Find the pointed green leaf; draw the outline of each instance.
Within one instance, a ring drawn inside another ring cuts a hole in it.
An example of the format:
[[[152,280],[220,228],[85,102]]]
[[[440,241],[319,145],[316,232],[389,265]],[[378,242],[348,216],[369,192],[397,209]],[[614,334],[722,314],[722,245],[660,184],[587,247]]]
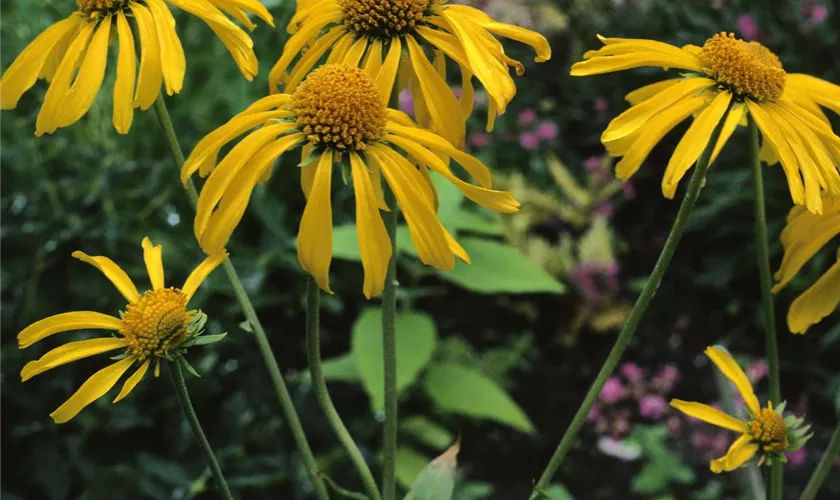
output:
[[[413,416],[400,421],[400,431],[410,434],[414,436],[425,444],[438,449],[444,449],[450,445],[453,441],[454,437],[447,429],[423,416]]]
[[[322,361],[322,369],[325,379],[329,381],[360,382],[360,375],[357,367],[356,362],[351,353],[349,353]],[[300,375],[300,379],[304,381],[310,380],[310,375],[309,370],[304,370]]]
[[[457,455],[460,449],[460,443],[458,441],[442,454],[433,460],[420,472],[404,500],[450,500],[453,494],[457,461]]]
[[[218,342],[225,338],[227,335],[227,333],[221,333],[223,334],[206,335],[202,335],[197,337],[191,341],[190,346],[199,346],[206,345]]]
[[[425,389],[432,400],[446,410],[477,418],[493,420],[527,433],[533,432],[534,428],[524,411],[511,399],[509,395],[492,380],[483,374],[468,367],[453,363],[433,363],[427,370]]]
[[[178,356],[176,362],[180,363],[185,370],[191,374],[196,377],[201,378],[201,376],[192,366],[186,359],[184,356]]]
[[[381,310],[377,308],[369,308],[364,310],[353,326],[351,351],[363,384],[370,397],[373,409],[378,410],[384,407],[384,375]],[[401,391],[412,384],[420,372],[431,359],[436,343],[437,335],[433,320],[427,315],[420,313],[403,313],[397,315],[396,326],[397,372],[397,390]]]

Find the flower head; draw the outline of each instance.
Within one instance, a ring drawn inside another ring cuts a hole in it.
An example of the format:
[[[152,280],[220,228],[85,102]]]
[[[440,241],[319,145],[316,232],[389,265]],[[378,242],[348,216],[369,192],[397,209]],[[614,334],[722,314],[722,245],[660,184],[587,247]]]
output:
[[[118,336],[89,339],[67,343],[44,354],[40,359],[27,363],[21,371],[22,380],[26,381],[34,376],[67,363],[102,353],[121,350],[116,362],[96,372],[63,404],[50,415],[56,423],[64,423],[76,416],[82,409],[107,393],[131,367],[139,365],[137,369],[125,382],[114,402],[121,400],[131,392],[141,380],[154,360],[156,377],[159,370],[159,359],[179,355],[188,346],[205,342],[199,340],[206,317],[200,311],[187,309],[188,303],[202,282],[226,257],[224,251],[209,257],[193,270],[181,288],[165,287],[161,245],[154,246],[147,237],[143,241],[144,258],[152,288],[141,295],[125,271],[110,259],[102,256],[90,256],[80,251],[74,252],[72,256],[98,268],[128,301],[125,311],[119,317],[91,311],[78,311],[59,314],[37,321],[18,334],[19,348],[23,349],[52,335],[67,331],[89,329],[113,330]]]
[[[837,243],[837,261],[810,287],[793,301],[787,316],[788,327],[792,333],[804,334],[809,327],[819,322],[834,311],[840,302],[840,237],[840,197],[834,198],[823,195],[824,211],[822,215],[813,214],[799,207],[794,207],[789,213],[786,226],[781,235],[781,241],[784,248],[784,255],[780,268],[775,275],[777,282],[773,290],[777,292],[782,289],[817,252],[832,241]]]
[[[705,41],[702,47],[688,45],[681,48],[651,40],[599,37],[605,46],[598,50],[585,52],[583,61],[573,65],[571,75],[586,76],[646,66],[679,69],[683,71],[680,77],[662,81],[637,89],[626,96],[632,107],[611,121],[601,138],[611,156],[622,157],[616,168],[616,175],[623,180],[629,179],[639,168],[655,145],[679,123],[694,115],[693,121],[671,156],[662,181],[662,191],[666,197],[673,198],[680,180],[698,159],[710,140],[715,129],[720,125],[720,136],[712,152],[712,162],[738,126],[748,119],[754,120],[763,137],[762,159],[770,163],[781,162],[794,203],[806,205],[809,211],[819,213],[822,209],[821,190],[836,195],[840,194],[840,138],[833,131],[820,106],[824,106],[840,114],[840,86],[806,75],[786,73],[779,58],[760,43],[741,41],[731,34],[719,33]]]
[[[342,63],[380,73],[376,83],[386,100],[394,90],[410,89],[419,123],[446,138],[459,148],[464,144],[466,119],[472,112],[474,102],[473,75],[484,85],[489,97],[488,132],[497,113],[503,113],[517,90],[508,71],[512,65],[520,76],[524,71],[524,65],[506,55],[496,35],[523,42],[535,48],[537,63],[548,60],[552,52],[545,38],[533,31],[498,22],[486,14],[469,6],[448,4],[445,0],[307,0],[298,2],[297,11],[288,28],[292,35],[269,77],[270,91],[291,94],[320,59],[327,53],[327,63]],[[463,93],[459,99],[445,83],[446,58],[453,60],[461,70]],[[435,55],[431,60],[426,53]]]
[[[757,465],[770,464],[776,461],[786,462],[785,453],[801,448],[810,437],[808,433],[810,425],[802,426],[803,420],[793,416],[783,417],[784,402],[774,408],[769,400],[766,407],[761,407],[747,376],[725,349],[717,347],[707,347],[705,354],[729,380],[733,382],[743,398],[748,414],[746,420],[740,420],[708,405],[674,399],[670,403],[673,407],[687,415],[726,429],[742,433],[740,437],[733,442],[724,456],[710,462],[711,471],[716,473],[735,470],[758,455]]]
[[[301,220],[298,241],[298,256],[302,267],[315,278],[322,289],[329,291],[329,268],[332,257],[332,219],[331,198],[333,170],[339,165],[353,186],[356,204],[356,221],[361,258],[365,273],[364,292],[367,297],[377,296],[382,290],[392,249],[379,210],[390,210],[384,201],[382,177],[393,192],[407,223],[410,235],[421,261],[441,269],[452,270],[456,257],[468,262],[467,254],[441,224],[436,215],[437,197],[430,170],[456,185],[466,197],[488,208],[505,213],[517,212],[519,204],[509,192],[493,190],[490,171],[483,163],[458,149],[438,135],[420,128],[403,112],[386,108],[387,95],[380,84],[382,74],[390,71],[384,67],[372,75],[365,70],[342,64],[327,64],[315,70],[290,94],[278,94],[261,99],[199,142],[183,167],[182,178],[184,182],[196,172],[209,177],[200,194],[194,229],[202,248],[211,254],[224,248],[243,215],[255,185],[269,177],[276,158],[301,145],[304,160],[299,167],[302,189],[308,200]],[[458,163],[479,185],[468,183],[454,175],[447,161],[451,159]],[[257,127],[242,140],[217,164],[219,150],[236,137]]]
[[[41,77],[50,83],[36,122],[36,135],[48,134],[78,121],[91,107],[104,80],[110,42],[118,39],[118,52],[116,78],[114,86],[113,123],[118,133],[127,133],[132,125],[134,108],[147,109],[156,101],[163,83],[168,95],[181,92],[186,68],[185,54],[175,28],[175,20],[167,5],[171,4],[201,19],[209,25],[228,49],[245,77],[251,81],[258,69],[252,41],[248,34],[229,19],[228,14],[252,30],[255,26],[246,14],[253,13],[273,26],[273,17],[258,0],[76,0],[77,10],[68,17],[52,25],[27,46],[5,71],[0,82],[0,108],[15,109],[21,96]],[[136,53],[140,53],[139,69]],[[130,23],[134,23],[136,38]]]

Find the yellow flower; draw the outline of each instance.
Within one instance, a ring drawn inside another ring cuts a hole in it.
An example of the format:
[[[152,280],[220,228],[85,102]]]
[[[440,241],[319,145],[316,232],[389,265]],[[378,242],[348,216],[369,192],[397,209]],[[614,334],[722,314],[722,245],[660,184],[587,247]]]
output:
[[[422,262],[443,269],[453,269],[455,256],[467,262],[469,257],[441,224],[436,215],[436,194],[429,171],[433,170],[457,186],[466,197],[488,208],[505,213],[517,212],[519,205],[510,193],[491,189],[491,172],[482,162],[456,148],[438,135],[420,128],[404,113],[386,107],[388,87],[381,78],[371,76],[364,70],[341,64],[329,64],[314,70],[292,95],[278,94],[261,99],[200,141],[184,165],[181,176],[184,183],[197,171],[203,176],[210,174],[199,196],[194,232],[203,249],[211,254],[224,247],[243,215],[255,185],[269,177],[276,158],[298,146],[303,146],[300,172],[302,189],[308,200],[299,226],[298,255],[302,268],[313,276],[321,288],[330,293],[328,270],[332,256],[332,223],[331,190],[334,165],[340,165],[346,180],[352,180],[356,205],[356,220],[361,257],[365,273],[364,294],[369,298],[381,293],[392,249],[379,210],[388,210],[383,197],[382,176],[393,192],[406,220],[412,241]],[[449,166],[450,159],[458,163],[479,185],[468,184],[455,176]],[[231,140],[258,126],[234,147],[217,165],[218,152]],[[384,66],[378,75],[391,71]]]
[[[18,334],[19,348],[23,349],[54,334],[72,330],[97,329],[117,331],[120,336],[89,339],[67,343],[44,354],[40,359],[27,363],[21,371],[22,380],[26,381],[34,376],[67,363],[110,351],[123,350],[119,360],[94,374],[64,403],[50,415],[57,424],[67,422],[95,400],[105,395],[133,365],[139,365],[138,369],[126,380],[114,403],[128,395],[145,375],[153,358],[155,362],[155,377],[159,372],[159,358],[168,356],[191,344],[201,333],[201,312],[186,309],[188,303],[202,282],[227,256],[222,252],[207,258],[191,273],[181,288],[165,288],[161,245],[153,246],[149,238],[144,238],[142,244],[145,262],[152,288],[141,295],[125,271],[110,259],[103,256],[90,256],[80,251],[73,252],[73,257],[90,264],[100,270],[129,302],[120,318],[94,311],[76,311],[54,315],[32,324]]]
[[[583,61],[572,65],[571,74],[578,77],[646,66],[655,66],[682,70],[680,77],[662,81],[637,89],[626,96],[632,107],[614,119],[600,137],[611,156],[623,157],[616,167],[616,175],[623,180],[630,178],[639,168],[654,146],[679,123],[691,116],[696,116],[669,160],[662,182],[663,195],[673,198],[679,182],[700,156],[717,125],[724,119],[720,137],[712,154],[713,160],[738,126],[750,115],[760,130],[765,144],[762,159],[772,163],[780,159],[793,201],[816,213],[822,211],[821,190],[840,195],[840,138],[833,131],[820,106],[827,107],[840,114],[840,86],[806,75],[786,74],[778,57],[759,43],[743,41],[722,32],[707,40],[702,47],[688,45],[681,48],[653,40],[598,37],[606,45],[599,50],[585,52]]]
[[[420,124],[443,136],[458,147],[463,146],[466,120],[472,112],[474,93],[471,80],[474,75],[486,90],[489,98],[488,131],[492,129],[496,114],[501,114],[516,93],[516,87],[509,73],[509,66],[513,66],[518,76],[524,73],[523,65],[505,54],[502,45],[493,35],[497,35],[530,45],[536,52],[536,63],[550,59],[551,50],[545,38],[538,33],[515,26],[497,22],[486,14],[472,7],[447,4],[446,0],[306,0],[298,2],[297,11],[289,26],[292,35],[269,77],[270,90],[291,94],[321,57],[329,51],[327,63],[342,63],[366,68],[375,72],[384,64],[389,70],[381,74],[380,89],[389,97],[395,87],[399,90],[409,88],[414,98],[416,116]],[[461,70],[463,93],[459,100],[445,82],[447,57],[454,61]],[[432,60],[427,57],[425,47],[435,56]],[[291,64],[300,55],[295,65]]]
[[[787,224],[781,235],[781,241],[784,248],[783,262],[774,277],[778,281],[773,291],[777,292],[791,280],[809,259],[840,234],[840,197],[834,198],[823,195],[824,211],[822,215],[811,214],[800,207],[794,207],[788,215]],[[809,288],[795,299],[788,312],[787,320],[791,333],[804,334],[811,325],[816,324],[835,310],[840,302],[840,240],[835,240],[838,245],[837,262],[833,265]]]
[[[36,123],[36,135],[48,134],[78,121],[91,107],[103,82],[108,56],[108,48],[112,40],[118,40],[117,74],[114,86],[113,125],[119,133],[127,133],[132,124],[134,108],[147,109],[157,100],[163,82],[168,96],[180,92],[183,85],[186,63],[184,52],[175,29],[175,20],[168,7],[167,2],[202,19],[219,37],[230,52],[245,77],[250,81],[259,70],[251,38],[226,16],[226,12],[253,30],[254,25],[248,18],[246,12],[255,14],[273,26],[273,17],[258,0],[76,0],[78,10],[45,30],[21,52],[4,73],[0,82],[0,109],[15,109],[21,96],[41,77],[50,83]],[[128,20],[133,18],[139,38],[140,59],[138,72],[135,38]]]
[[[711,461],[710,468],[713,473],[727,472],[737,469],[758,454],[758,465],[770,464],[776,461],[786,462],[784,452],[793,451],[803,446],[810,437],[808,433],[810,426],[802,426],[802,419],[791,416],[783,418],[784,403],[774,408],[769,400],[766,407],[761,407],[747,376],[725,349],[716,346],[706,348],[705,354],[729,380],[733,382],[743,398],[748,415],[746,420],[740,420],[706,404],[673,399],[670,405],[689,416],[726,429],[741,433],[741,436],[732,443],[725,456]]]

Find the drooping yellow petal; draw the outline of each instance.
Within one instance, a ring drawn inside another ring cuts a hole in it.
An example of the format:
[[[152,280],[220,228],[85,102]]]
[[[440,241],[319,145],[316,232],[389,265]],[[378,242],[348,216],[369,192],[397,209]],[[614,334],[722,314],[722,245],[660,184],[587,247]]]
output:
[[[293,93],[302,80],[309,74],[313,67],[321,58],[326,51],[332,48],[336,40],[347,32],[343,26],[336,26],[316,41],[297,62],[289,75],[283,91],[288,94]],[[270,92],[277,92],[280,81],[272,80],[270,76]]]
[[[786,92],[788,87],[799,88],[819,104],[830,109],[834,112],[840,115],[840,85],[835,84],[810,75],[802,74],[788,73],[787,78]]]
[[[333,152],[328,150],[322,154],[318,160],[312,188],[302,216],[298,236],[297,253],[301,267],[313,277],[321,289],[332,294],[329,284],[329,268],[332,256],[332,225],[331,184],[333,164]]]
[[[710,466],[711,471],[715,473],[727,472],[732,471],[738,468],[755,455],[758,450],[758,445],[750,442],[751,438],[749,434],[744,434],[731,444],[725,456],[711,461]]]
[[[823,195],[824,201],[824,214],[820,216],[812,213],[801,207],[794,207],[789,213],[786,226],[782,232],[780,239],[784,248],[783,259],[779,270],[775,273],[774,277],[778,282],[772,291],[777,292],[788,283],[811,258],[832,239],[840,234],[840,198],[833,198]]]
[[[651,98],[670,87],[675,85],[683,81],[682,77],[675,79],[663,80],[639,88],[625,95],[625,99],[632,107]]]
[[[132,2],[128,4],[134,17],[139,34],[141,51],[140,64],[134,102],[134,106],[146,110],[153,104],[158,97],[163,80],[160,49],[153,18],[147,7],[136,2]]]
[[[343,57],[341,62],[346,65],[354,67],[360,67],[362,58],[368,46],[368,41],[365,37],[361,37],[354,42]],[[375,74],[371,74],[371,76],[375,76]]]
[[[144,251],[144,260],[153,290],[159,290],[165,287],[164,270],[162,259],[162,245],[153,246],[152,242],[147,236],[142,241],[142,247]]]
[[[341,11],[336,4],[335,8],[321,12],[310,19],[296,32],[287,41],[283,48],[283,52],[272,68],[269,75],[269,87],[272,92],[275,92],[281,82],[285,81],[287,69],[294,59],[306,45],[311,44],[324,27],[341,19]]]
[[[96,24],[92,23],[83,23],[78,34],[69,45],[66,53],[57,69],[45,95],[44,102],[36,120],[36,136],[40,136],[46,133],[51,134],[58,128],[66,110],[66,98],[69,91],[71,82],[78,66],[78,62],[84,53],[90,39],[93,36]]]
[[[751,383],[745,373],[725,349],[715,346],[709,346],[704,352],[706,355],[729,380],[734,383],[742,397],[747,408],[755,415],[760,411],[759,403],[754,391]],[[781,403],[777,401],[775,404]]]
[[[118,318],[98,312],[88,311],[75,311],[51,316],[31,324],[18,334],[18,345],[21,350],[45,338],[61,332],[88,329],[99,329],[119,331],[122,327],[122,321]]]
[[[392,38],[390,42],[388,51],[374,80],[383,101],[383,105],[387,106],[391,95],[394,91],[394,87],[398,70],[399,69],[402,49],[402,45],[399,38]]]
[[[172,95],[178,93],[182,90],[186,67],[186,61],[183,48],[175,29],[175,19],[163,0],[145,0],[148,6],[154,22],[160,49],[161,67],[167,95]]]
[[[698,159],[709,143],[714,130],[724,117],[732,100],[732,94],[727,91],[721,91],[714,99],[694,120],[678,144],[668,163],[662,182],[662,190],[665,197],[673,200],[679,182]]]
[[[607,73],[648,66],[659,67],[666,70],[673,68],[702,72],[702,68],[687,55],[683,57],[659,52],[647,51],[645,52],[635,52],[606,56],[594,56],[589,59],[573,64],[570,74],[574,76],[587,76]]]
[[[258,0],[208,0],[218,8],[228,13],[238,21],[246,26],[249,30],[253,31],[256,26],[248,17],[245,12],[251,13],[263,20],[272,27],[275,27],[273,17],[266,7]]]
[[[74,417],[84,408],[105,394],[113,387],[136,360],[136,356],[129,356],[107,367],[100,370],[93,375],[64,403],[50,415],[56,424],[65,423]]]
[[[705,105],[703,97],[690,96],[684,98],[670,107],[663,110],[649,120],[639,131],[638,137],[628,149],[626,153],[616,167],[616,176],[623,181],[628,180],[639,168],[655,145],[672,129],[678,124]]]
[[[746,423],[710,406],[701,403],[684,401],[675,399],[671,399],[670,405],[686,415],[723,428],[739,432],[745,432],[749,429]]]
[[[733,103],[733,105],[728,115],[727,115],[717,143],[711,155],[709,163],[710,165],[714,163],[722,149],[746,115],[746,111],[744,105],[740,103]]]
[[[0,78],[0,109],[11,109],[15,108],[21,96],[36,82],[54,47],[76,30],[83,21],[81,16],[72,15],[49,27],[35,38],[15,59]]]
[[[388,264],[392,254],[391,244],[384,224],[378,209],[370,176],[362,159],[356,152],[350,152],[350,161],[356,207],[356,224],[358,235],[359,248],[364,271],[364,279],[363,292],[368,299],[379,295],[383,290],[387,272]]]
[[[112,15],[108,15],[102,21],[91,39],[77,76],[66,96],[65,100],[66,106],[59,121],[59,127],[68,126],[78,121],[89,110],[95,99],[103,82],[106,67],[108,46],[110,40]]]
[[[37,375],[51,369],[74,361],[128,346],[125,338],[95,338],[68,343],[49,351],[37,360],[28,362],[21,371],[21,378],[24,382]]]
[[[141,297],[136,287],[125,271],[121,268],[108,257],[100,256],[91,256],[81,251],[74,251],[72,256],[97,268],[109,279],[125,298],[131,303],[136,302]]]
[[[213,270],[215,270],[228,256],[227,252],[222,251],[209,256],[190,273],[181,290],[185,296],[188,303],[192,298],[196,291]]]
[[[355,41],[355,36],[349,32],[344,32],[346,33],[334,43],[326,60],[325,64],[332,64],[341,63],[350,48]]]
[[[482,26],[493,33],[510,39],[515,40],[530,46],[535,50],[536,54],[534,61],[538,63],[548,61],[551,57],[551,48],[545,37],[539,33],[518,26],[497,22],[492,22]]]
[[[113,124],[118,133],[127,134],[133,122],[133,100],[136,76],[136,55],[134,39],[129,23],[123,10],[119,10],[116,15],[116,20],[119,45],[119,52],[117,66],[117,74],[114,86],[113,95],[114,102],[113,109]]]
[[[834,311],[840,302],[840,253],[838,253],[838,261],[833,265],[810,287],[794,300],[788,312],[787,320],[790,331],[797,334],[804,334],[809,327],[819,322]]]
[[[129,394],[143,378],[149,367],[151,360],[147,358],[141,365],[125,382],[118,396],[114,399],[113,403],[117,403]]]

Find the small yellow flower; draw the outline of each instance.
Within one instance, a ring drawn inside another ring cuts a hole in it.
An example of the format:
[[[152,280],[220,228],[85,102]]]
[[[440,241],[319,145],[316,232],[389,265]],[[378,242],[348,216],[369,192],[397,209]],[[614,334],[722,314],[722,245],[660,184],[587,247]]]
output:
[[[822,215],[811,214],[800,207],[794,207],[789,213],[786,226],[781,235],[781,241],[784,248],[783,262],[774,277],[778,282],[773,290],[778,293],[817,252],[840,234],[840,197],[834,198],[823,195],[824,210]],[[810,326],[819,322],[835,310],[840,302],[840,240],[834,239],[838,246],[837,261],[810,287],[795,299],[788,312],[787,320],[791,333],[804,334]]]
[[[571,75],[586,76],[646,66],[680,69],[681,77],[662,81],[638,89],[625,96],[632,106],[612,121],[600,137],[611,156],[622,157],[616,168],[616,175],[623,180],[630,178],[639,168],[655,145],[674,127],[691,116],[695,117],[670,159],[662,181],[663,195],[673,199],[679,181],[699,158],[717,125],[723,121],[720,137],[712,154],[713,160],[738,126],[750,115],[760,130],[764,141],[762,159],[770,163],[781,162],[794,203],[806,205],[811,212],[818,213],[822,210],[821,190],[840,195],[840,138],[833,131],[820,106],[824,106],[840,114],[840,86],[808,75],[786,73],[778,57],[758,42],[746,42],[721,32],[707,40],[702,47],[688,45],[681,48],[653,40],[598,37],[606,45],[598,50],[585,52],[583,61],[572,65]]]
[[[536,52],[536,63],[550,59],[551,50],[545,38],[536,32],[496,21],[482,11],[467,6],[449,4],[444,0],[301,0],[288,30],[293,34],[270,74],[269,81],[271,92],[281,91],[291,94],[324,54],[329,53],[326,63],[341,63],[365,68],[375,73],[381,67],[386,68],[378,84],[384,95],[390,96],[395,86],[399,90],[409,87],[414,99],[416,115],[420,124],[441,135],[457,146],[463,146],[466,120],[472,112],[474,93],[471,80],[474,75],[486,90],[489,98],[488,131],[492,128],[496,115],[502,113],[517,91],[508,67],[513,65],[518,76],[524,74],[524,65],[506,55],[501,44],[493,35],[505,37],[530,45]],[[445,82],[447,57],[454,61],[461,70],[463,93],[459,100]],[[431,61],[426,55],[427,47],[434,57]]]
[[[466,253],[442,225],[436,215],[436,193],[429,171],[434,171],[456,185],[466,197],[488,208],[505,213],[517,212],[519,204],[509,192],[492,190],[491,172],[483,163],[453,146],[442,137],[418,127],[406,114],[386,107],[388,90],[382,79],[370,76],[365,70],[342,64],[329,64],[314,70],[292,95],[278,94],[261,99],[200,141],[184,165],[181,176],[184,183],[197,171],[203,176],[210,174],[200,193],[194,227],[195,234],[202,248],[210,254],[224,248],[243,215],[256,184],[267,179],[277,157],[301,145],[304,159],[299,168],[302,189],[308,200],[301,220],[298,241],[298,255],[302,268],[313,276],[323,290],[330,292],[328,272],[332,256],[332,224],[331,191],[334,166],[339,165],[353,185],[356,204],[356,219],[361,258],[365,272],[364,293],[369,299],[382,291],[392,248],[379,210],[388,210],[383,197],[382,176],[393,192],[406,220],[412,241],[422,262],[441,269],[452,270],[455,257],[468,261]],[[455,176],[449,166],[450,159],[458,163],[479,185],[467,183]],[[221,148],[238,136],[255,128],[219,162],[217,158]]]
[[[258,0],[76,0],[77,10],[68,17],[50,26],[25,48],[5,71],[0,82],[0,109],[15,109],[21,96],[41,77],[50,83],[36,123],[36,135],[48,134],[77,122],[91,107],[103,82],[111,40],[118,40],[117,76],[114,86],[113,125],[119,133],[127,133],[132,125],[134,108],[148,109],[156,100],[164,83],[168,95],[179,93],[183,86],[186,64],[184,52],[175,28],[175,20],[167,5],[171,4],[203,20],[218,36],[230,52],[245,77],[250,81],[257,74],[258,66],[251,38],[224,14],[227,13],[251,29],[255,27],[246,14],[253,13],[273,26],[273,17]],[[137,66],[136,42],[129,19],[134,20],[139,39],[140,51],[139,72]]]
[[[737,469],[755,456],[759,454],[758,465],[770,464],[776,461],[786,462],[784,452],[793,451],[803,446],[810,437],[808,433],[810,426],[802,426],[802,419],[791,416],[783,418],[784,403],[774,408],[769,400],[766,407],[761,408],[752,386],[747,376],[726,350],[720,347],[709,347],[704,351],[708,357],[727,378],[734,383],[743,398],[748,415],[746,420],[740,420],[708,405],[674,399],[669,403],[676,409],[689,416],[726,429],[741,433],[741,436],[732,443],[724,457],[710,461],[710,468],[713,473],[727,472]]]
[[[59,314],[43,319],[25,328],[18,336],[19,348],[23,349],[54,334],[72,330],[97,329],[117,331],[119,336],[74,341],[49,351],[39,359],[26,364],[21,372],[22,381],[26,381],[34,376],[67,363],[95,355],[120,349],[122,353],[119,360],[94,374],[63,404],[50,415],[56,423],[64,423],[76,416],[82,409],[107,393],[132,366],[139,365],[138,369],[126,380],[114,403],[126,397],[142,379],[154,358],[156,377],[159,369],[159,358],[169,356],[196,341],[201,332],[203,314],[195,310],[187,310],[188,303],[203,281],[226,257],[224,251],[206,258],[190,275],[181,288],[165,288],[161,245],[153,246],[149,238],[144,238],[142,243],[145,263],[153,289],[141,295],[125,271],[110,259],[102,256],[90,256],[80,251],[73,252],[73,257],[92,265],[101,271],[127,300],[128,304],[120,318],[94,311],[77,311]]]

